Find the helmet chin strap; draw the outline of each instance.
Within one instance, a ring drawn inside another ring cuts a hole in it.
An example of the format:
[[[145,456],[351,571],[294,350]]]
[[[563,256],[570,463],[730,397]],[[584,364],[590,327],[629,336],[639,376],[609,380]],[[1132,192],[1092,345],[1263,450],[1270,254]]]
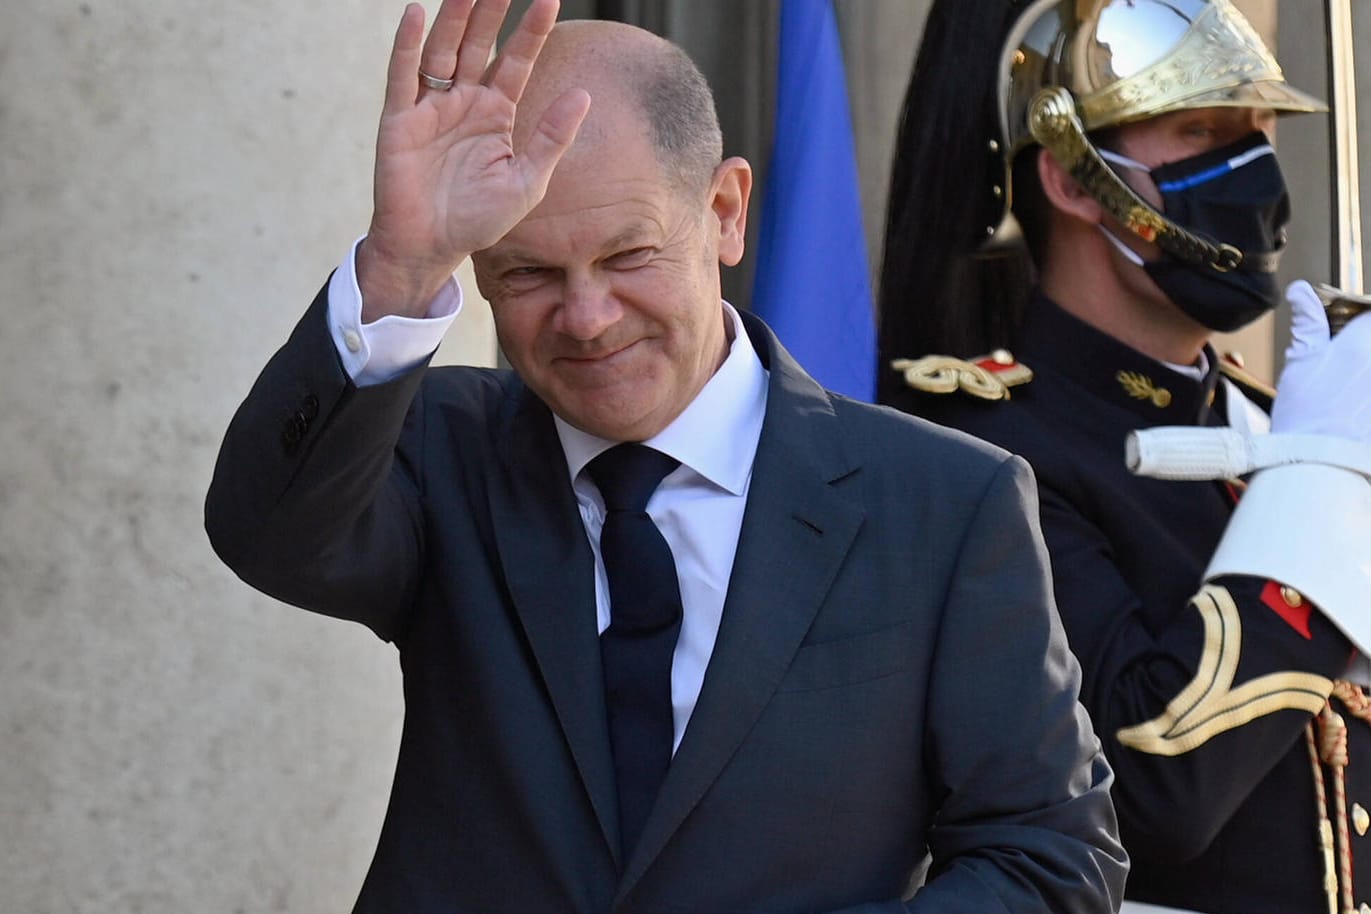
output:
[[[1145,266],[1145,261],[1140,254],[1126,244],[1111,230],[1101,222],[1095,226],[1106,238],[1128,261],[1141,268]],[[1097,148],[1098,154],[1109,163],[1145,173],[1150,173],[1151,169],[1147,166],[1131,158],[1107,149]]]
[[[1169,219],[1141,197],[1113,171],[1085,133],[1071,93],[1061,86],[1042,89],[1032,103],[1029,114],[1031,134],[1089,194],[1136,235],[1186,263],[1209,267],[1222,274],[1237,269],[1245,259],[1244,253],[1232,245],[1216,244],[1195,235]]]

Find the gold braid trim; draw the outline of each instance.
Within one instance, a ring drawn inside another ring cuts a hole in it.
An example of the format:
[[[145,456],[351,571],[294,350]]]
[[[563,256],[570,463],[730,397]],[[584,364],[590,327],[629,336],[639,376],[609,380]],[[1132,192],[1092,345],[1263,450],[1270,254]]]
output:
[[[1317,832],[1324,868],[1324,890],[1327,900],[1328,914],[1338,914],[1339,891],[1332,824],[1328,817],[1326,786],[1316,734],[1316,720],[1311,720],[1305,727],[1305,740],[1311,764],[1315,791]]]
[[[1237,383],[1274,400],[1276,393],[1276,388],[1269,383],[1248,372],[1242,367],[1234,364],[1226,359],[1222,358],[1219,361],[1219,368],[1222,375]]]
[[[1334,684],[1329,679],[1315,674],[1294,672],[1273,673],[1252,680],[1234,689],[1233,683],[1241,651],[1241,618],[1236,604],[1228,589],[1208,584],[1190,601],[1201,614],[1206,640],[1195,677],[1156,719],[1117,731],[1117,738],[1124,746],[1150,754],[1171,757],[1194,750],[1219,734],[1280,710],[1293,709],[1316,715],[1324,706]]]
[[[1346,769],[1348,762],[1347,739],[1347,726],[1343,717],[1332,709],[1331,703],[1327,703],[1317,718],[1319,727],[1319,754],[1321,761],[1332,771],[1334,808],[1336,815],[1334,819],[1337,857],[1337,883],[1340,888],[1341,910],[1349,914],[1353,913],[1352,870],[1349,824],[1346,795]]]
[[[1335,681],[1331,696],[1337,699],[1345,706],[1345,710],[1355,718],[1371,725],[1371,697],[1367,696],[1361,687],[1348,681],[1339,679]]]
[[[1320,787],[1324,780],[1322,765],[1326,766],[1332,775],[1335,818],[1330,822],[1325,811],[1323,828],[1331,835],[1336,834],[1336,876],[1332,877],[1339,890],[1337,896],[1342,914],[1355,914],[1350,824],[1346,794],[1346,769],[1350,762],[1348,747],[1348,726],[1343,716],[1334,710],[1331,699],[1337,699],[1348,715],[1365,723],[1371,723],[1371,700],[1359,686],[1344,680],[1335,680],[1329,701],[1316,719],[1318,730],[1318,757],[1315,763],[1315,782],[1321,808],[1327,811],[1327,799]],[[1333,873],[1333,859],[1328,860],[1329,873]]]
[[[898,359],[891,363],[892,369],[902,374],[907,386],[925,393],[946,394],[960,391],[986,401],[1010,400],[1010,388],[1028,383],[1034,378],[1030,368],[1013,360],[1013,356],[1001,349],[993,353],[970,361],[942,355],[930,355],[916,360]],[[993,365],[995,370],[985,367],[985,363]]]

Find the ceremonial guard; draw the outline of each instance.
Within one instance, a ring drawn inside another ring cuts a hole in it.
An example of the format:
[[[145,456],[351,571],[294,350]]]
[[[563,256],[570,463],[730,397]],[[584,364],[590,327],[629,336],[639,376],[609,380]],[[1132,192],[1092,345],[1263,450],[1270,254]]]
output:
[[[1176,910],[1220,914],[1371,912],[1371,666],[1364,660],[1371,627],[1371,316],[1331,336],[1319,298],[1307,283],[1290,287],[1294,337],[1278,397],[1209,344],[1213,333],[1242,327],[1282,303],[1275,275],[1290,208],[1271,139],[1276,114],[1321,111],[1323,104],[1291,87],[1256,32],[1228,0],[935,0],[907,96],[892,184],[881,292],[881,400],[1026,456],[1035,470],[1059,610],[1084,671],[1083,697],[1117,776],[1113,794],[1133,866],[1123,911]],[[1164,427],[1221,428],[1231,449],[1266,455],[1242,478],[1186,481],[1141,477],[1138,431]]]

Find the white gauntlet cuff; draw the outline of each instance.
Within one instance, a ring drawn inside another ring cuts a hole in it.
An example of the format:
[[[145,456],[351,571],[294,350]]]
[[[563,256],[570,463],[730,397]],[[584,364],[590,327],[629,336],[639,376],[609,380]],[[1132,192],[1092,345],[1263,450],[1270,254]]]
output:
[[[1305,463],[1268,468],[1256,474],[1242,497],[1204,576],[1207,581],[1223,575],[1244,575],[1272,579],[1299,591],[1314,604],[1365,653],[1371,653],[1371,480],[1357,472],[1326,465]]]

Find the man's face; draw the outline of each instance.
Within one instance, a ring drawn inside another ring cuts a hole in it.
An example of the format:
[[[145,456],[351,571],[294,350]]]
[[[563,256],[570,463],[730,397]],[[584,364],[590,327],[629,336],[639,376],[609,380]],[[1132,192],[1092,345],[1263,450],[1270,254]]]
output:
[[[739,260],[747,188],[746,164],[722,165],[709,188],[679,189],[665,179],[641,123],[608,132],[615,139],[574,148],[557,167],[544,200],[499,243],[473,257],[479,288],[490,302],[502,350],[526,384],[566,421],[589,433],[617,441],[645,440],[660,431],[682,412],[721,364],[728,346],[719,289],[719,263]]]
[[[1104,145],[1151,169],[1192,158],[1234,143],[1257,131],[1272,133],[1277,115],[1269,110],[1215,107],[1174,112],[1117,128]],[[1116,252],[1111,252],[1120,285],[1137,301],[1144,302],[1157,313],[1167,313],[1174,320],[1198,327],[1146,274]],[[1129,168],[1115,170],[1144,199],[1165,213],[1163,197],[1151,175]],[[1163,256],[1159,247],[1139,239],[1111,217],[1107,217],[1113,235],[1148,261],[1158,261]]]
[[[1111,148],[1148,167],[1153,168],[1187,159],[1233,143],[1257,131],[1273,133],[1276,117],[1275,112],[1249,108],[1204,108],[1170,113],[1118,128],[1110,144]],[[1161,195],[1149,176],[1130,170],[1122,172],[1127,181],[1149,202],[1160,208],[1162,204]]]

